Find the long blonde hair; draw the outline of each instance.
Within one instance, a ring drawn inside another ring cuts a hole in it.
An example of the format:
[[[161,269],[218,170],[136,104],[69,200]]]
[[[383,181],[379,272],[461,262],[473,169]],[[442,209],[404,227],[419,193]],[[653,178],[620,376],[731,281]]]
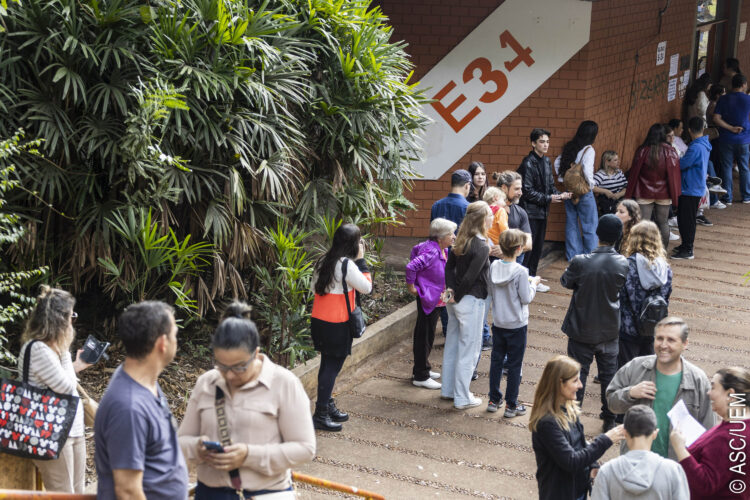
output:
[[[651,265],[658,258],[666,259],[666,253],[663,246],[660,232],[656,224],[650,221],[641,221],[632,227],[624,250],[624,255],[628,256],[639,253],[645,257]]]
[[[67,291],[42,285],[36,304],[29,316],[22,339],[24,343],[30,340],[39,340],[56,347],[59,354],[69,349],[75,336],[75,332],[70,323],[71,317],[75,303],[74,297]]]
[[[483,201],[477,201],[468,205],[465,216],[459,228],[458,233],[452,251],[458,256],[465,254],[468,250],[472,239],[477,235],[487,237],[487,231],[485,218],[492,213],[488,204]]]
[[[534,397],[533,405],[529,420],[530,431],[535,432],[539,421],[545,416],[549,414],[553,416],[562,429],[568,430],[570,424],[575,422],[580,414],[580,409],[577,402],[568,400],[560,408],[557,404],[562,388],[562,384],[578,376],[580,371],[580,364],[570,357],[563,355],[557,355],[547,362],[537,386]]]

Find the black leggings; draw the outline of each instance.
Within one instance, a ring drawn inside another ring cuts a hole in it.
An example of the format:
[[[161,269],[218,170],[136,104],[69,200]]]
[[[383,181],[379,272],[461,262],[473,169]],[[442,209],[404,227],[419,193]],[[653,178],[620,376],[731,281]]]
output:
[[[321,407],[326,407],[331,397],[336,378],[340,371],[347,357],[338,357],[322,353],[321,358],[318,376],[318,384],[316,408]]]

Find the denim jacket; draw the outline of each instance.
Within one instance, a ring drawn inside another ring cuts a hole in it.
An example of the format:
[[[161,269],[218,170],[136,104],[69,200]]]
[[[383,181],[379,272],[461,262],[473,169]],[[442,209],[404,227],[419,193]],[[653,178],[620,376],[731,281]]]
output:
[[[424,313],[429,314],[434,310],[440,300],[440,296],[445,288],[445,267],[447,259],[445,253],[436,241],[428,240],[414,246],[411,252],[410,261],[407,265],[405,274],[407,283],[415,285]]]

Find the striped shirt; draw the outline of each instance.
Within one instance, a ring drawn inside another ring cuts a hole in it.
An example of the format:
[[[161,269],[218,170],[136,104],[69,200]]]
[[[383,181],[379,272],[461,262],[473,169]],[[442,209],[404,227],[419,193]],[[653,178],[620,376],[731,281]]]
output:
[[[607,175],[604,169],[599,169],[594,176],[594,185],[601,188],[606,189],[614,193],[621,191],[627,187],[627,179],[621,170],[616,169],[615,174],[611,175],[612,176]]]
[[[50,347],[42,341],[35,341],[32,347],[30,358],[29,376],[28,383],[40,388],[48,388],[60,394],[71,394],[78,397],[77,386],[78,380],[73,366],[70,352],[66,351],[60,356]],[[84,413],[82,403],[80,399],[69,436],[74,437],[84,436]],[[28,343],[22,346],[19,356],[19,373],[22,377],[24,356]]]

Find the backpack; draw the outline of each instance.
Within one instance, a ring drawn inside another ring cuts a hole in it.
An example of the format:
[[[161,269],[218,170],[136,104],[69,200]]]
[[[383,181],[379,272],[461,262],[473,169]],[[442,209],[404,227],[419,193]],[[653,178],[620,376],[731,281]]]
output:
[[[569,169],[565,173],[563,177],[563,182],[565,190],[573,194],[572,200],[574,204],[578,203],[580,197],[590,192],[591,188],[583,172],[583,164],[582,163],[572,163]],[[586,146],[581,156],[581,162],[586,151],[591,146]]]
[[[668,316],[668,304],[666,300],[660,293],[660,286],[649,291],[642,304],[640,312],[636,319],[636,324],[638,332],[640,336],[653,336],[656,324],[664,318]]]

